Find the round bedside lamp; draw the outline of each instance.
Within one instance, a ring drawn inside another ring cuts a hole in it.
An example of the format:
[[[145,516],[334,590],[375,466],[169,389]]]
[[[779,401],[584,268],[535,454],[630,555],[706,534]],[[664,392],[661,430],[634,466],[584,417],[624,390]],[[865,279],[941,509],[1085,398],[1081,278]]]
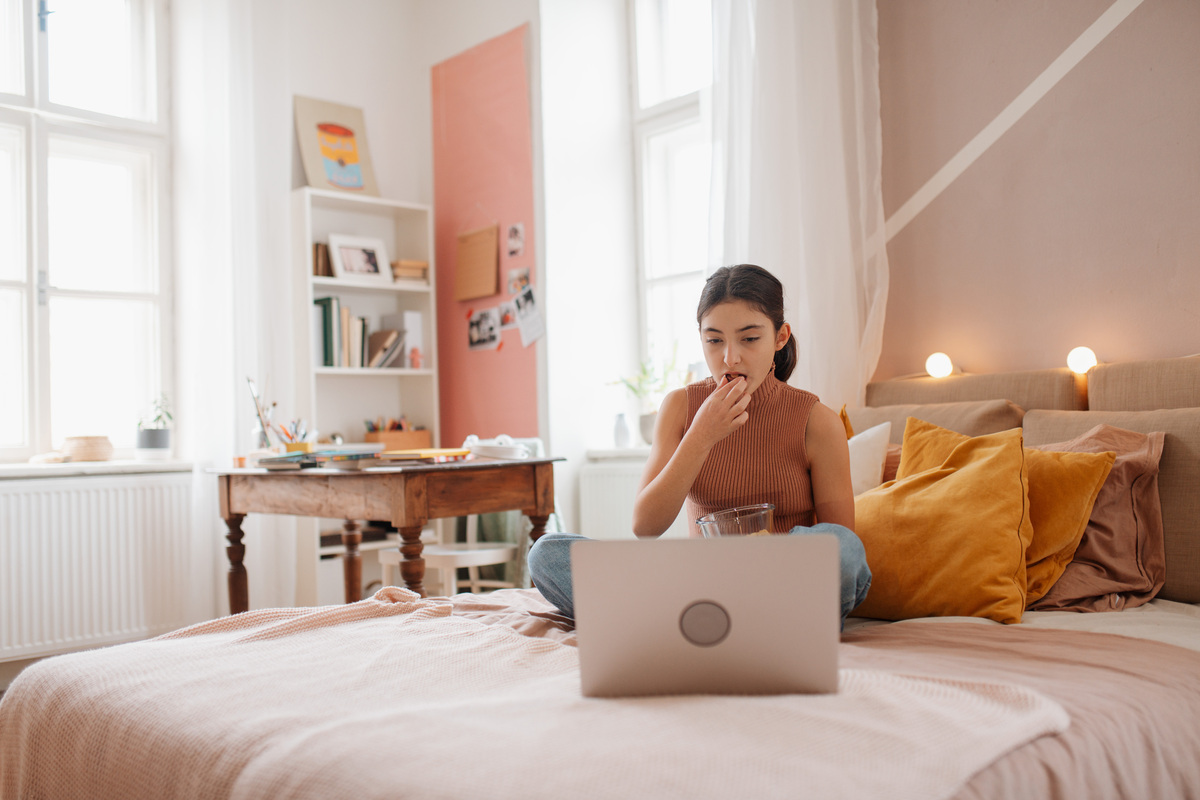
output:
[[[928,357],[925,364],[926,371],[931,377],[938,378],[943,378],[948,376],[954,372],[954,366],[949,356],[941,352],[935,352]]]
[[[1075,373],[1081,375],[1086,374],[1090,369],[1098,364],[1097,356],[1089,347],[1081,346],[1071,350],[1067,357],[1067,366]]]

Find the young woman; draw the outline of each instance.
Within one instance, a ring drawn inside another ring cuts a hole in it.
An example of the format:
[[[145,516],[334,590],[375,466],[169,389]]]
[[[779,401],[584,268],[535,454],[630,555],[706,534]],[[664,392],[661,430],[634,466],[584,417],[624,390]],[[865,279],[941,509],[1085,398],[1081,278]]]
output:
[[[696,314],[710,378],[667,394],[657,416],[652,447],[635,503],[633,529],[638,537],[658,537],[673,523],[686,499],[691,520],[714,511],[763,502],[775,504],[773,532],[835,534],[839,540],[841,556],[841,611],[843,620],[866,596],[871,579],[862,544],[854,533],[854,504],[845,429],[837,414],[810,393],[785,384],[797,361],[797,344],[784,317],[782,284],[760,266],[745,264],[718,269],[706,282]],[[570,545],[584,538],[573,534],[546,534],[534,544],[527,558],[532,579],[545,598],[567,615],[574,617],[570,562]],[[692,535],[700,535],[692,521]]]

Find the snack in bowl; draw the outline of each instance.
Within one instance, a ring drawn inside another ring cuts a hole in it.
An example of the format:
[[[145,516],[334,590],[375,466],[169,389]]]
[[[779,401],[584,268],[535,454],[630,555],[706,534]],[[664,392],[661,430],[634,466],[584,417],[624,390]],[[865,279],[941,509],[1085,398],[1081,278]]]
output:
[[[714,538],[730,536],[770,535],[773,519],[774,504],[756,504],[728,509],[707,514],[695,520],[704,538]]]

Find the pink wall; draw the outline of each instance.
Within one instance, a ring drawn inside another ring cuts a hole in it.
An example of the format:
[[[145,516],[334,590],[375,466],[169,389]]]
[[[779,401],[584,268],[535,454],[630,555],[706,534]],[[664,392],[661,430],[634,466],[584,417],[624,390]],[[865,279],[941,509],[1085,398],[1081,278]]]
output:
[[[927,354],[943,349],[967,372],[984,372],[1061,367],[1070,348],[1084,343],[1109,362],[1200,353],[1200,57],[1200,5],[1193,0],[1144,0],[889,241],[890,287],[878,380],[921,371]],[[1114,5],[1110,0],[1028,0],[1000,3],[989,0],[878,0],[879,21],[884,207],[890,218]]]
[[[432,67],[432,97],[439,372],[441,443],[455,447],[469,434],[491,437],[504,433],[517,437],[538,437],[536,345],[523,346],[519,329],[503,330],[499,350],[469,350],[467,321],[472,311],[493,307],[510,298],[505,285],[509,268],[528,267],[535,290],[541,289],[535,271],[535,220],[529,88],[526,65],[527,24],[476,46]],[[493,224],[500,225],[500,292],[495,296],[460,302],[455,299],[457,235]],[[504,244],[504,233],[512,222],[524,224],[524,252],[510,259]],[[537,300],[545,305],[539,290]]]

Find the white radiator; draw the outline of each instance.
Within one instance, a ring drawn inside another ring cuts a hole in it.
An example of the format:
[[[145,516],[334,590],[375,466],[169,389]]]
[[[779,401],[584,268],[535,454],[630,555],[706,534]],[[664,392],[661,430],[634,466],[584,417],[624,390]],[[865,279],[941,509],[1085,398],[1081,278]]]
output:
[[[580,531],[582,535],[599,539],[633,538],[632,521],[634,501],[645,465],[644,459],[605,459],[588,462],[580,470]],[[676,520],[664,534],[664,538],[687,537],[686,503]]]
[[[0,661],[41,656],[75,649],[149,637],[187,624],[187,594],[191,542],[191,472],[181,472],[0,481]]]

